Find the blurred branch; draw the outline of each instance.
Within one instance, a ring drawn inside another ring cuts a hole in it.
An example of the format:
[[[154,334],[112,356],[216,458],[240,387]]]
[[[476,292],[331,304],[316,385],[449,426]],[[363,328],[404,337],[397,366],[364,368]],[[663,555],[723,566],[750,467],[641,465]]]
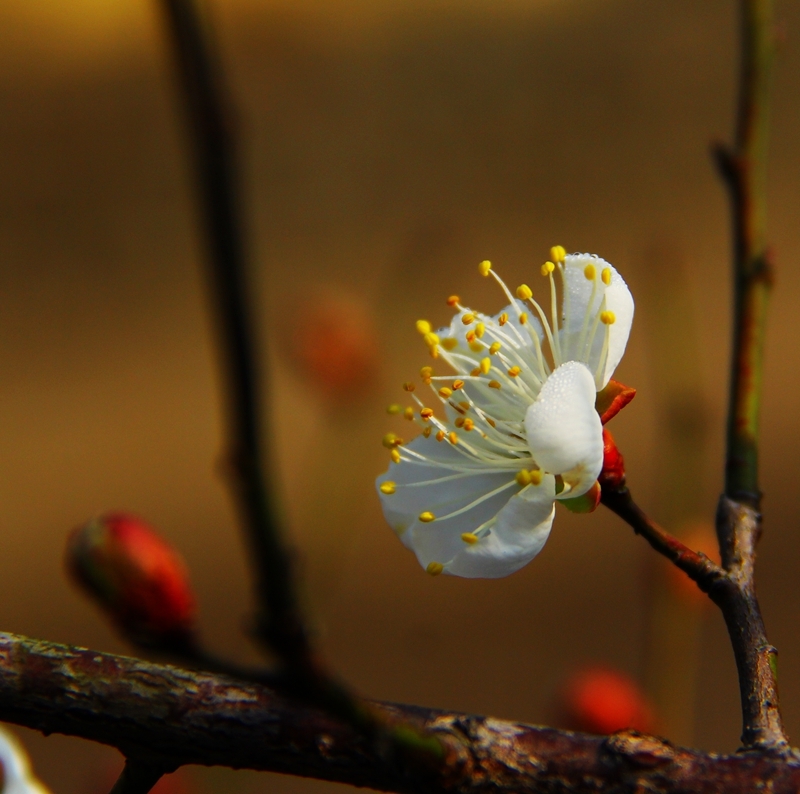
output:
[[[734,332],[728,424],[725,492],[728,497],[758,509],[760,494],[758,483],[758,442],[765,325],[772,266],[766,240],[766,183],[770,93],[775,47],[771,0],[740,0],[742,53],[735,149],[718,144],[714,152],[719,171],[729,190],[732,214],[734,281]]]
[[[126,762],[123,771],[111,790],[110,794],[148,794],[163,775],[163,769],[154,767],[138,760],[128,758]]]
[[[0,719],[48,733],[56,732],[103,742],[152,767],[172,770],[182,764],[219,765],[281,772],[405,794],[512,794],[539,791],[581,794],[650,792],[656,794],[701,791],[743,794],[762,789],[781,794],[800,789],[800,764],[793,760],[760,753],[724,757],[681,749],[659,739],[627,731],[607,737],[598,737],[476,716],[384,703],[371,704],[386,722],[402,722],[440,735],[448,754],[447,765],[424,780],[411,780],[386,764],[367,740],[322,713],[287,701],[268,688],[227,678],[0,633]]]
[[[202,28],[194,0],[162,0],[187,107],[210,255],[211,293],[216,308],[229,402],[230,455],[241,511],[254,559],[259,607],[256,633],[278,656],[287,690],[348,722],[390,752],[412,757],[426,755],[425,763],[442,755],[437,740],[417,735],[412,731],[388,731],[377,715],[327,672],[311,646],[299,607],[293,579],[291,556],[282,539],[276,508],[269,495],[275,479],[261,445],[266,432],[260,417],[265,402],[259,390],[260,382],[247,297],[245,260],[236,165],[236,145],[222,72],[217,63],[209,31]]]

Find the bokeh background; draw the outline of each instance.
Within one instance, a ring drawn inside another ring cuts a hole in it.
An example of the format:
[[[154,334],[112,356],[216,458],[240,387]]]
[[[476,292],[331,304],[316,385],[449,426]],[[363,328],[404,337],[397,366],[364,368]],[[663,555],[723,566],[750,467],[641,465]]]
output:
[[[327,659],[360,691],[375,697],[554,724],[564,677],[587,664],[616,667],[647,687],[664,734],[709,750],[735,750],[740,729],[735,671],[721,618],[679,594],[643,542],[610,514],[559,515],[545,551],[523,571],[503,581],[470,581],[426,576],[383,523],[372,480],[388,463],[382,433],[407,429],[385,410],[428,357],[412,325],[419,316],[447,323],[449,293],[490,312],[500,309],[502,297],[477,275],[476,264],[487,257],[512,284],[532,277],[552,244],[601,254],[618,267],[635,292],[637,315],[628,352],[617,376],[640,391],[613,426],[638,501],[677,532],[703,535],[720,489],[730,305],[728,201],[709,163],[709,143],[732,134],[736,82],[737,2],[724,0],[217,0],[208,4],[239,110],[253,288],[274,419],[272,448],[293,542],[299,551],[306,604]],[[65,579],[60,558],[68,529],[103,509],[131,509],[155,523],[185,554],[201,601],[203,633],[215,650],[244,661],[258,658],[246,638],[251,603],[247,567],[221,470],[221,400],[183,122],[155,0],[5,0],[0,6],[0,435],[0,628],[119,653],[130,651]],[[800,739],[800,543],[796,515],[800,426],[800,296],[798,198],[800,191],[800,5],[778,2],[783,44],[775,85],[769,207],[778,269],[768,335],[762,475],[766,528],[758,566],[759,589],[771,641],[779,648],[783,706],[791,735]],[[78,740],[20,730],[41,777],[59,794],[97,791],[118,760],[115,751]],[[191,768],[185,779],[197,792],[322,792],[335,786],[272,775]]]

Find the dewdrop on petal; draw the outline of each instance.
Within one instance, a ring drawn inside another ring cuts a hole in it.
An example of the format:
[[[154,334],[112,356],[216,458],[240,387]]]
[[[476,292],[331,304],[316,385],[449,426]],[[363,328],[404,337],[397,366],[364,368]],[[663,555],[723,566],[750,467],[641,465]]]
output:
[[[610,379],[624,351],[633,319],[633,300],[623,279],[609,263],[591,254],[567,254],[561,246],[554,246],[541,272],[545,279],[535,281],[549,293],[540,303],[525,282],[512,292],[486,259],[478,267],[481,276],[494,279],[509,303],[499,314],[489,315],[452,301],[455,314],[449,326],[434,331],[428,322],[416,328],[436,351],[439,363],[423,370],[423,388],[411,393],[418,406],[412,420],[424,431],[407,444],[395,443],[393,433],[383,441],[393,451],[389,470],[377,479],[377,488],[386,521],[429,574],[495,578],[515,572],[540,552],[549,534],[558,500],[573,511],[588,512],[598,505],[604,460],[603,424],[631,398],[634,391]],[[622,472],[609,455],[606,476],[609,483]],[[441,410],[429,409],[438,402]]]
[[[73,580],[100,606],[123,633],[137,644],[161,649],[178,648],[191,644],[195,630],[196,605],[186,566],[178,552],[141,519],[127,513],[109,513],[95,518],[73,530],[67,542],[66,566]]]

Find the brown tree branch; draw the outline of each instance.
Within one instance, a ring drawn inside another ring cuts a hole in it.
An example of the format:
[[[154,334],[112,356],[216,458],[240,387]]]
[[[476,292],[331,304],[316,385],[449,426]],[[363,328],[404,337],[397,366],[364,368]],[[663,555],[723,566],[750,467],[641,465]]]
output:
[[[212,301],[216,314],[228,402],[229,455],[236,494],[254,569],[258,607],[256,637],[270,647],[281,663],[282,683],[287,691],[344,719],[385,749],[388,756],[405,756],[413,763],[442,759],[442,751],[437,741],[409,730],[389,731],[373,712],[328,670],[310,642],[296,594],[291,553],[284,542],[271,488],[277,478],[269,470],[269,456],[264,453],[265,430],[262,420],[264,401],[247,296],[245,244],[241,226],[241,199],[237,176],[237,149],[232,127],[231,107],[209,30],[201,25],[195,0],[161,0],[186,106],[207,243]]]
[[[163,775],[164,771],[162,767],[154,767],[144,762],[134,759],[127,759],[123,771],[111,790],[109,794],[148,794]]]
[[[370,743],[347,726],[317,711],[285,700],[269,689],[219,676],[0,633],[0,719],[48,733],[57,732],[102,742],[155,769],[170,771],[182,764],[219,765],[287,773],[405,794],[516,794],[520,792],[560,792],[566,794],[630,793],[673,794],[692,792],[743,794],[762,789],[781,794],[800,790],[800,761],[761,753],[720,756],[681,749],[659,739],[628,731],[603,738],[477,716],[385,703],[371,704],[387,723],[401,721],[440,736],[449,753],[447,767],[413,779],[387,765]]]

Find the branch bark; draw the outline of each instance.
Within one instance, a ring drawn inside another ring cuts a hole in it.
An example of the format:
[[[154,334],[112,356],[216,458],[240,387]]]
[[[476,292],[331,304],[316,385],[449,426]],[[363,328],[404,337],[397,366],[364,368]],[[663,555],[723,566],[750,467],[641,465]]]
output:
[[[448,763],[425,778],[410,778],[387,765],[365,738],[322,713],[285,700],[268,688],[210,674],[0,633],[0,716],[2,720],[49,733],[57,732],[109,744],[152,768],[171,770],[182,764],[216,765],[287,773],[403,794],[516,794],[520,792],[560,792],[564,794],[630,793],[673,794],[692,792],[743,794],[763,789],[779,794],[800,790],[800,762],[759,752],[720,757],[682,749],[658,739],[628,731],[601,738],[490,718],[387,703],[371,704],[388,723],[402,722],[438,735],[447,749]]]

